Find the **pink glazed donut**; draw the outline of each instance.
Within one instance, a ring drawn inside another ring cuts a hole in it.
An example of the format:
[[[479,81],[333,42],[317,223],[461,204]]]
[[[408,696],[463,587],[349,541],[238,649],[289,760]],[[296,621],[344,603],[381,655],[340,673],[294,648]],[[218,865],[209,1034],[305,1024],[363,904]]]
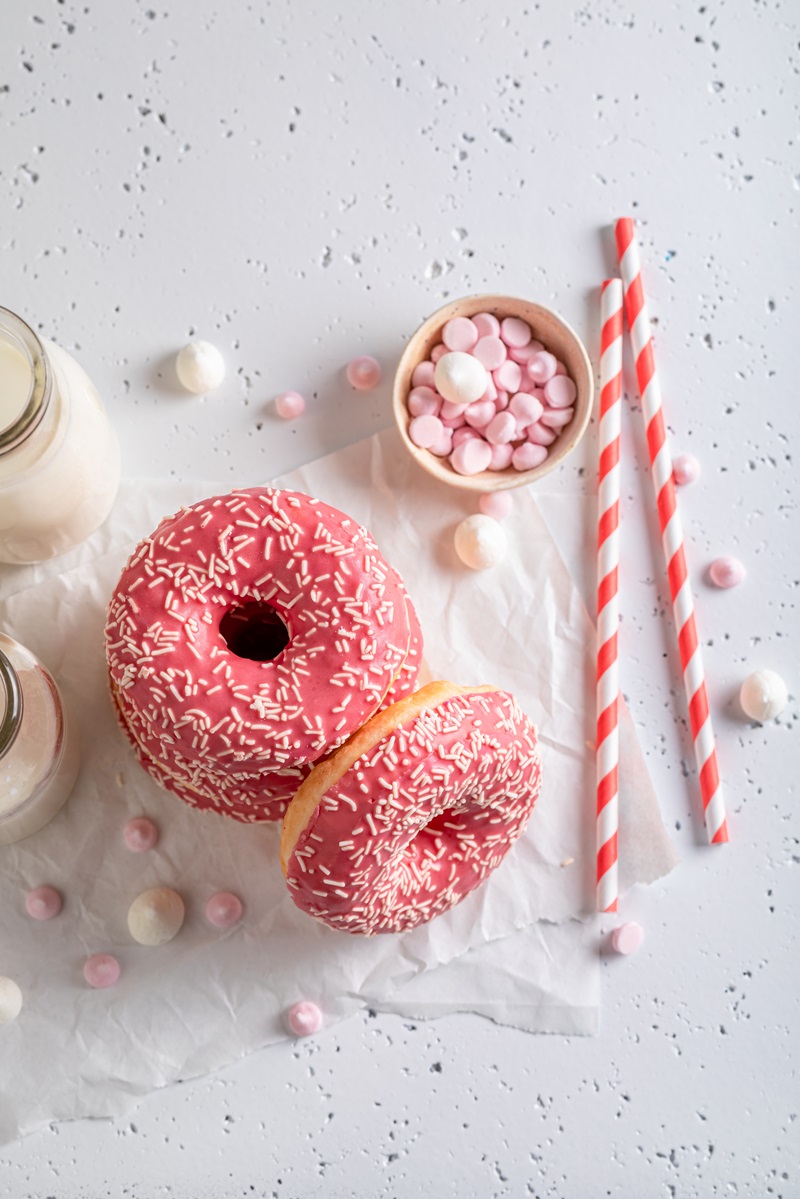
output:
[[[298,907],[332,927],[355,934],[403,932],[431,919],[459,903],[496,867],[525,828],[542,784],[537,734],[510,694],[487,686],[464,688],[441,681],[429,684],[375,716],[342,747],[312,770],[286,811],[281,842],[281,864],[292,899]]]
[[[177,752],[217,769],[245,762],[253,769],[277,771],[311,762],[347,736],[377,709],[404,663],[411,643],[405,594],[368,533],[342,512],[300,493],[265,488],[239,491],[203,501],[163,521],[152,535],[140,544],[125,567],[111,600],[105,636],[110,677],[126,702],[157,733],[168,731]],[[272,640],[269,660],[257,657],[250,646],[231,649],[229,640],[251,635]]]

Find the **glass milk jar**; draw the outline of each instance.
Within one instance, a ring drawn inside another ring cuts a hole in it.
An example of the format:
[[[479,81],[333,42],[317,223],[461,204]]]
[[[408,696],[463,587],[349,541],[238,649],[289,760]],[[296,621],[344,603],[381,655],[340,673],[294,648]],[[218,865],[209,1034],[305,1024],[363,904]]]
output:
[[[0,563],[36,563],[66,552],[85,539],[106,519],[116,495],[120,476],[120,448],[94,386],[79,365],[61,348],[35,334],[19,317],[0,306]]]
[[[42,828],[62,808],[73,787],[80,764],[77,740],[54,680],[38,659],[28,650],[0,632],[0,846],[21,840]]]

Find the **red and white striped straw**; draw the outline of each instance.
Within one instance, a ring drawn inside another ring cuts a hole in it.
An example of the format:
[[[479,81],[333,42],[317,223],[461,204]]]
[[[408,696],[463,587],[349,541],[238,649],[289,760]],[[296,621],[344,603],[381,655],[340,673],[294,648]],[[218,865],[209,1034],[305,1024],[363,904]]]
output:
[[[618,775],[619,753],[618,726],[619,677],[618,666],[618,630],[619,608],[618,581],[619,551],[620,441],[623,299],[623,288],[619,278],[603,282],[601,293],[601,329],[598,512],[597,676],[596,685],[597,707],[596,757],[597,769],[597,803],[596,816],[597,850],[596,899],[599,912],[615,912],[618,908]]]
[[[625,303],[645,424],[650,462],[667,569],[679,650],[699,777],[706,827],[710,844],[728,842],[728,831],[701,655],[695,620],[693,599],[688,578],[682,529],[677,504],[672,463],[663,416],[661,394],[654,360],[652,336],[646,305],[633,219],[624,217],[616,222],[615,233],[625,297]]]

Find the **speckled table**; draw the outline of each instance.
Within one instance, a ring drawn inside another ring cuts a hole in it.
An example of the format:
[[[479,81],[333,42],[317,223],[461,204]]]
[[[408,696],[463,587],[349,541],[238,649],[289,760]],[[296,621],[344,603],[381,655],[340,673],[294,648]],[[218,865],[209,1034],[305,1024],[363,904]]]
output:
[[[558,308],[596,350],[596,286],[613,265],[607,226],[622,211],[638,217],[673,442],[702,458],[703,479],[681,495],[730,812],[731,846],[709,851],[698,832],[692,759],[675,660],[638,413],[625,423],[624,685],[683,865],[663,884],[627,897],[623,914],[646,925],[646,945],[634,959],[605,958],[603,1030],[594,1040],[528,1037],[467,1015],[422,1025],[365,1013],[315,1039],[262,1052],[217,1076],[152,1095],[129,1121],[56,1126],[0,1153],[0,1197],[193,1196],[470,1196],[799,1196],[797,1045],[797,701],[769,728],[746,723],[734,699],[742,676],[760,665],[778,668],[797,691],[799,556],[788,531],[798,503],[795,476],[798,238],[798,14],[779,0],[557,3],[347,0],[340,6],[296,0],[5,1],[0,38],[2,300],[73,351],[97,382],[123,438],[126,470],[252,483],[389,424],[388,387],[356,396],[342,380],[341,366],[356,352],[374,353],[390,369],[409,331],[446,298],[485,289],[526,295]],[[193,332],[217,342],[230,364],[229,382],[212,399],[196,400],[178,392],[169,362]],[[715,592],[704,582],[707,563],[722,551],[741,556],[751,575],[738,592]],[[548,486],[566,492],[593,487],[592,441]],[[275,420],[269,399],[289,386],[309,396],[307,419],[290,425]]]

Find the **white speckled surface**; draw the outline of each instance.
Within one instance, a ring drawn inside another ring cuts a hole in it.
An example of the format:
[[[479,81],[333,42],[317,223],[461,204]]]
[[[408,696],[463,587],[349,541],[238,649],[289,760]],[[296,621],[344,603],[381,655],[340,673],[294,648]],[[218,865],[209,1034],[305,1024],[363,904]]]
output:
[[[797,13],[782,2],[566,3],[347,0],[341,5],[283,2],[5,0],[0,41],[2,301],[72,350],[100,386],[123,438],[126,469],[254,482],[389,423],[388,385],[369,395],[351,393],[340,369],[354,353],[373,353],[390,369],[406,335],[447,296],[504,288],[555,306],[596,346],[593,290],[612,265],[607,223],[625,210],[639,218],[673,447],[697,452],[704,476],[681,496],[731,816],[732,845],[710,852],[696,833],[692,769],[659,556],[648,548],[644,510],[653,511],[638,419],[626,425],[625,686],[684,865],[664,884],[628,898],[623,915],[643,922],[648,940],[634,959],[606,959],[603,1032],[593,1040],[530,1038],[467,1016],[415,1027],[396,1018],[361,1016],[313,1040],[269,1050],[220,1075],[151,1097],[131,1121],[60,1126],[2,1152],[0,1199],[133,1195],[204,1199],[226,1196],[473,1196],[795,1196],[800,1194],[796,1059],[799,830],[795,787],[799,673],[796,605],[800,560],[788,536],[797,501],[794,462],[798,252]],[[208,401],[178,393],[169,358],[192,332],[221,346],[230,380]],[[742,719],[734,697],[743,676],[759,666],[780,669],[793,697],[779,723],[762,729]],[[751,571],[743,589],[716,593],[702,581],[708,561],[733,552]],[[291,386],[309,395],[307,419],[289,426],[272,417],[269,398]],[[592,487],[591,458],[562,470],[550,489]]]

